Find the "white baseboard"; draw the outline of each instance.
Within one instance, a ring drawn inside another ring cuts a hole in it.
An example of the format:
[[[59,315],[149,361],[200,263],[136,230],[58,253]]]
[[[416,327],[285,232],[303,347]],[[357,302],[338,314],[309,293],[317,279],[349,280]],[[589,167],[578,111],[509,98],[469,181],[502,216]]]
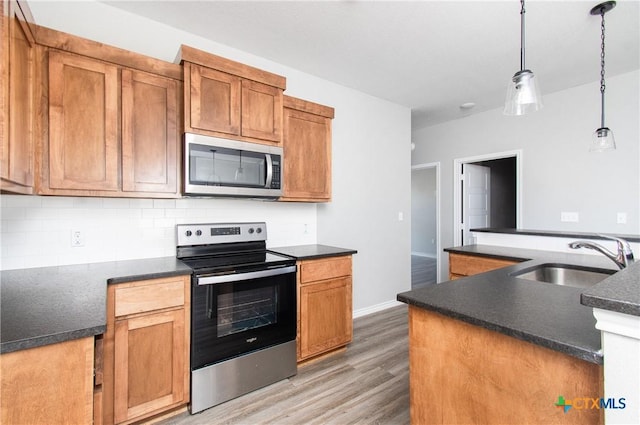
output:
[[[359,317],[364,316],[390,308],[405,304],[398,301],[394,300],[372,306],[356,310],[353,313],[353,317],[354,319]]]
[[[421,252],[413,252],[412,250],[411,255],[414,256],[424,257],[431,258],[437,258],[437,254]]]

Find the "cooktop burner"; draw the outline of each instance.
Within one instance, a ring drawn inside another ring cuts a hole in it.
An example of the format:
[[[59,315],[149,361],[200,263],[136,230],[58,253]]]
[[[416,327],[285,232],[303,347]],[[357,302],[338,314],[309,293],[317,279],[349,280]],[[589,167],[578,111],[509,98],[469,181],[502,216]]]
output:
[[[285,255],[272,252],[266,249],[266,223],[215,223],[211,224],[199,224],[177,225],[177,258],[189,266],[198,274],[217,273],[227,273],[269,268],[279,266],[295,264],[295,259]]]
[[[295,259],[290,257],[266,251],[254,252],[225,254],[209,256],[181,258],[181,260],[199,274],[214,273],[229,271],[246,271],[254,268],[261,269],[284,265],[295,264]]]

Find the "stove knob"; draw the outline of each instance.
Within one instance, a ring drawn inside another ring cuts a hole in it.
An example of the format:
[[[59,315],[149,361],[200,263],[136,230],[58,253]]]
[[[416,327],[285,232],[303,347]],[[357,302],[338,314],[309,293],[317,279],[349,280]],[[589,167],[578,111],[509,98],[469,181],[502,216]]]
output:
[[[256,231],[258,234],[262,232],[262,228],[258,227],[256,230]]]
[[[249,234],[253,234],[254,233],[254,229],[253,228],[249,228],[248,232]]]
[[[187,230],[185,233],[186,236],[189,237],[192,235],[192,231],[191,230]]]
[[[196,236],[200,236],[202,235],[202,231],[201,230],[197,230],[196,232]]]

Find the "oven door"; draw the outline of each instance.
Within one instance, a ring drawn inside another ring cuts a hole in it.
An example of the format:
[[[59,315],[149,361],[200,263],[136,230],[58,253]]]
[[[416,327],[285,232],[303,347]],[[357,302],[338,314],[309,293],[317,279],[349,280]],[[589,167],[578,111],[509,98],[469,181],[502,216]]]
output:
[[[191,370],[284,342],[296,340],[296,265],[271,269],[221,275],[195,275],[192,293]]]

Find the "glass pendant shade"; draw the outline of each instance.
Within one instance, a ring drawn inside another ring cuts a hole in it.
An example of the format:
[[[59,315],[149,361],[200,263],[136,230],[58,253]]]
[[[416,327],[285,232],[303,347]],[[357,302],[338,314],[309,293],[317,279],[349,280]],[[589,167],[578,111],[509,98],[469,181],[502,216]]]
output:
[[[505,102],[504,115],[522,115],[539,110],[543,107],[542,99],[539,86],[533,73],[527,69],[516,72],[508,86]]]
[[[596,130],[593,134],[592,141],[589,150],[591,152],[602,152],[614,150],[616,149],[615,139],[613,133],[609,128],[605,127],[601,127]]]

